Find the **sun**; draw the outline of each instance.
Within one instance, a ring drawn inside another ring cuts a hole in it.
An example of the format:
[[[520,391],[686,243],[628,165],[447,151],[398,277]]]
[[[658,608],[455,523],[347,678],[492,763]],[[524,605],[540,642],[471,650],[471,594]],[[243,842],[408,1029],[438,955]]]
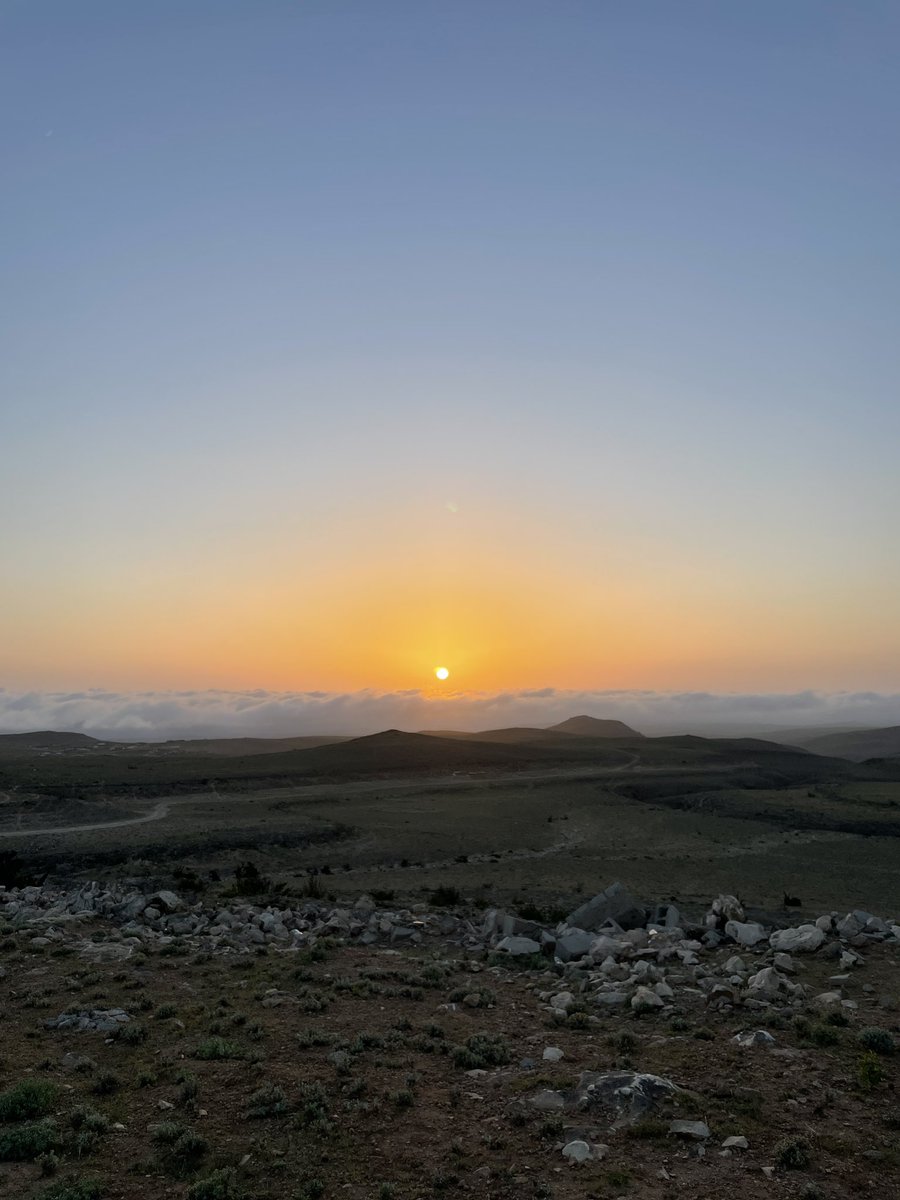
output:
[[[438,680],[444,681],[444,680],[448,679],[450,672],[446,667],[441,666],[435,668],[434,673]]]

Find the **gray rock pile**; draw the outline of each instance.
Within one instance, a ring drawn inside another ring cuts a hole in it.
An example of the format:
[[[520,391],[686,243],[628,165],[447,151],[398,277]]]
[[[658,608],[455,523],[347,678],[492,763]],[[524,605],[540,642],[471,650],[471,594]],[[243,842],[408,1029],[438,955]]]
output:
[[[845,987],[873,942],[900,946],[900,924],[863,911],[824,914],[813,921],[777,929],[767,918],[750,920],[736,896],[717,896],[703,920],[692,921],[670,903],[652,909],[639,903],[617,882],[596,895],[553,928],[493,909],[479,923],[422,905],[393,909],[381,908],[365,894],[347,905],[315,900],[263,906],[236,899],[220,907],[188,902],[171,890],[145,891],[117,884],[105,887],[95,882],[71,889],[53,886],[0,890],[0,918],[34,932],[34,945],[75,940],[79,955],[88,961],[120,961],[147,944],[162,946],[183,938],[193,947],[213,953],[246,953],[266,944],[287,951],[313,947],[321,937],[360,944],[404,947],[438,939],[455,943],[474,955],[487,953],[496,962],[534,957],[527,965],[541,970],[535,988],[539,1001],[553,1017],[563,1022],[577,1012],[595,1016],[622,1009],[639,1015],[672,1014],[683,1004],[700,1002],[711,1008],[755,1013],[857,1007],[859,1002],[845,995]],[[803,981],[803,959],[813,954],[834,961],[836,969],[827,991],[817,993]],[[87,917],[108,921],[111,927],[103,940],[85,939],[82,923]],[[556,974],[555,987],[546,988],[547,970]],[[767,1044],[758,1030],[749,1045]]]

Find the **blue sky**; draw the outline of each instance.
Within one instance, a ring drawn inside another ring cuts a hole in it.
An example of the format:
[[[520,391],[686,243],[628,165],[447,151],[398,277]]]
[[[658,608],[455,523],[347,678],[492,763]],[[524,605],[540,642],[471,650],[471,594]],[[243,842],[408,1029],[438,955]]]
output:
[[[882,3],[517,3],[53,2],[0,3],[3,294],[0,435],[0,547],[11,565],[0,622],[0,673],[14,687],[409,687],[436,653],[464,664],[460,687],[900,687],[897,432],[898,312],[898,7]],[[330,644],[331,580],[345,592],[396,599],[397,622],[381,624],[395,655],[368,647],[366,606],[344,612],[340,643]],[[441,612],[400,648],[409,563],[424,564],[416,605]],[[489,651],[503,595],[525,653]],[[284,671],[262,636],[243,637],[262,623],[290,650]],[[530,608],[520,597],[553,576],[558,584]],[[220,651],[202,641],[213,612]],[[474,578],[491,585],[491,598],[473,599]],[[592,642],[591,604],[604,637]]]

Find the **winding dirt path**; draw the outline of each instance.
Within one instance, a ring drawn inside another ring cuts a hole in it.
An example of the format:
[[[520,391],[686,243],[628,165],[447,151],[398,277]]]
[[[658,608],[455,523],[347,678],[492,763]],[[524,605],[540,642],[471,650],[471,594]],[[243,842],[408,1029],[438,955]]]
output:
[[[393,781],[367,780],[331,785],[313,785],[308,789],[283,789],[284,798],[297,798],[297,791],[305,792],[306,797],[312,799],[325,799],[330,790],[340,790],[344,795],[348,790],[362,791],[394,789],[402,791],[433,788],[468,788],[481,787],[486,784],[524,783],[552,777],[577,778],[612,775],[636,769],[641,757],[636,753],[623,764],[605,768],[587,767],[568,773],[557,770],[547,771],[513,772],[501,776],[472,778],[461,771],[452,775],[413,780],[401,779]],[[246,799],[246,792],[222,795],[214,788],[210,793],[196,794],[159,801],[151,810],[142,815],[103,822],[93,822],[60,826],[45,826],[0,830],[0,838],[50,837],[60,835],[102,831],[141,825],[161,820],[168,816],[172,808],[208,801],[210,797],[221,803]],[[264,789],[267,795],[271,795],[270,789]]]

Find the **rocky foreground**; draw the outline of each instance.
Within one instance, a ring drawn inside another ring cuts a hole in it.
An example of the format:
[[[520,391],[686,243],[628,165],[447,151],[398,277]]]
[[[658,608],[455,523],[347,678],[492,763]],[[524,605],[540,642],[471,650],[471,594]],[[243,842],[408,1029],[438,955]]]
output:
[[[80,1200],[103,1196],[221,1198],[418,1197],[456,1192],[496,1196],[771,1197],[900,1196],[900,1112],[895,1095],[900,923],[868,912],[830,913],[794,923],[747,912],[735,896],[720,896],[693,920],[672,905],[645,907],[615,883],[552,926],[497,910],[382,908],[365,895],[348,907],[310,898],[281,907],[219,894],[216,904],[129,884],[0,889],[0,980],[5,1015],[0,1114],[0,1195]]]

